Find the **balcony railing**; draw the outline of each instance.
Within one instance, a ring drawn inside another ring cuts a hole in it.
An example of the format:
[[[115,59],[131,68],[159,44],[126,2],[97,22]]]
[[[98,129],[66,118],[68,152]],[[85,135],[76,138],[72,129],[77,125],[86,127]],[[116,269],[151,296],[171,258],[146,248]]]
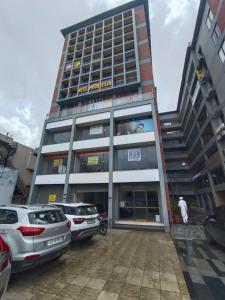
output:
[[[147,100],[154,100],[154,94],[152,93],[147,93],[143,94],[139,94],[127,97],[124,97],[97,102],[85,105],[84,106],[78,105],[72,108],[59,111],[55,113],[52,113],[47,115],[47,119],[56,119],[62,117],[66,117],[81,113],[90,111],[94,111],[102,109],[107,108],[128,104],[134,103]]]

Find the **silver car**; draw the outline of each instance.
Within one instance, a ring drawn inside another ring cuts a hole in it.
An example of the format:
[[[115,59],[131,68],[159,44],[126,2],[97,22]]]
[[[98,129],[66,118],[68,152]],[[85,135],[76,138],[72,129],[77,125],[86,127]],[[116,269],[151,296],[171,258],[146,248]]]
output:
[[[12,272],[20,271],[54,259],[61,256],[66,250],[71,240],[70,228],[71,224],[69,220],[65,216],[60,209],[52,207],[48,205],[43,205],[29,206],[12,205],[8,206],[0,206],[0,234],[2,234],[10,249],[10,255],[12,267]]]
[[[4,240],[0,234],[0,299],[3,299],[4,297],[5,291],[6,291],[10,276],[11,272],[11,266],[9,258],[9,248],[5,241]]]

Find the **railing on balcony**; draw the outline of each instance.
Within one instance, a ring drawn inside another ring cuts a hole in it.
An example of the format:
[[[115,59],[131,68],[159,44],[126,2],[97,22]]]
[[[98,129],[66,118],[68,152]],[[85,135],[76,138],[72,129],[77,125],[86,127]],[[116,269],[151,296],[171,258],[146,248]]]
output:
[[[56,119],[56,118],[72,116],[72,115],[84,112],[100,110],[101,109],[128,104],[139,102],[147,100],[154,100],[154,94],[152,93],[146,93],[144,94],[139,94],[127,97],[123,97],[114,99],[110,99],[93,103],[88,104],[81,106],[80,104],[72,108],[59,111],[55,113],[52,113],[47,115],[47,119]]]

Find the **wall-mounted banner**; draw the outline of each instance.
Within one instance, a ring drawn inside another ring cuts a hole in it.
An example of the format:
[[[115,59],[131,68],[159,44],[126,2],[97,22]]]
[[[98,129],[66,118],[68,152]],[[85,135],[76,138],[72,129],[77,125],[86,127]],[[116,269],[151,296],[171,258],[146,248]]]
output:
[[[141,148],[136,148],[138,149],[128,149],[128,161],[141,161]]]
[[[53,167],[59,167],[63,165],[63,159],[55,159],[53,162]]]
[[[56,200],[56,194],[50,194],[49,197],[49,201],[50,203],[54,203]]]
[[[97,156],[91,156],[93,157],[88,157],[88,160],[87,165],[98,165],[98,163],[99,157]]]
[[[89,92],[89,91],[103,88],[107,87],[111,87],[112,85],[112,81],[110,80],[107,81],[99,82],[85,86],[81,87],[78,88],[78,93],[80,93]]]
[[[102,134],[103,132],[103,126],[101,125],[99,126],[91,126],[90,129],[89,134],[92,135]]]
[[[153,122],[151,118],[145,118],[141,119],[137,119],[119,123],[117,126],[117,135],[125,135],[137,133],[141,133],[146,132],[153,131]]]

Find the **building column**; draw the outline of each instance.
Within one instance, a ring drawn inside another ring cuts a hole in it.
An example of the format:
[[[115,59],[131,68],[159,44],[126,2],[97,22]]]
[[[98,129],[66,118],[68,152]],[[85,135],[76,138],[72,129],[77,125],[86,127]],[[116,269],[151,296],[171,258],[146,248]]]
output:
[[[71,130],[70,143],[68,157],[66,173],[64,188],[62,203],[63,201],[64,203],[68,201],[68,194],[69,178],[71,167],[72,156],[73,150],[73,143],[76,130],[76,125],[75,127],[76,121],[76,117],[74,117],[73,120],[72,128]]]
[[[113,110],[111,110],[110,115],[110,137],[109,156],[109,175],[108,194],[108,221],[109,227],[112,227],[113,218],[114,214],[113,209],[113,166],[114,162],[113,157],[114,153],[113,149],[113,145],[114,127],[114,115]]]

